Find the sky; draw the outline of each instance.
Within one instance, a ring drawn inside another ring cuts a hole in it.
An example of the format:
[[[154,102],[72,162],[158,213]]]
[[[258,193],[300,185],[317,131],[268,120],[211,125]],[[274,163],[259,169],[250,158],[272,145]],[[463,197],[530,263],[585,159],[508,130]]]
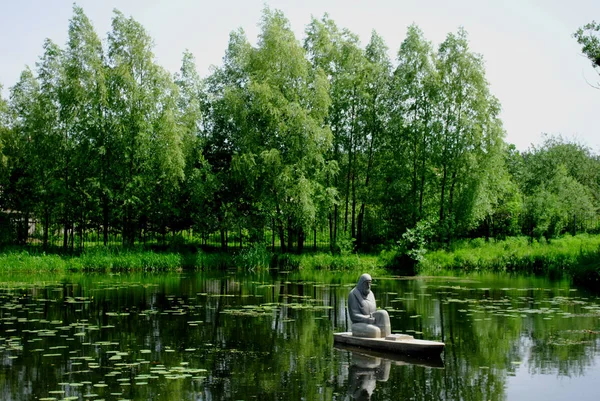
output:
[[[304,31],[312,17],[320,18],[327,12],[340,28],[346,28],[358,35],[363,46],[367,44],[373,30],[384,38],[393,62],[410,24],[418,25],[435,48],[452,32],[463,26],[468,33],[471,50],[482,55],[490,88],[502,105],[501,117],[506,131],[505,140],[523,151],[542,144],[544,135],[560,135],[567,140],[576,141],[591,148],[594,153],[600,154],[600,125],[597,117],[600,113],[600,91],[590,85],[600,85],[600,77],[582,53],[572,34],[579,27],[595,19],[600,21],[600,1],[596,0],[427,0],[266,0],[78,0],[78,4],[92,22],[99,36],[105,40],[109,31],[114,8],[140,22],[154,40],[156,61],[173,74],[179,70],[183,52],[188,49],[195,57],[198,70],[202,78],[210,74],[210,66],[220,66],[228,41],[230,32],[239,28],[243,29],[251,43],[256,43],[262,11],[265,7],[281,10],[288,19],[299,41],[304,40]],[[0,82],[4,87],[1,95],[6,98],[26,66],[33,68],[43,52],[43,42],[47,37],[62,47],[66,44],[69,21],[72,16],[73,0],[0,0]]]

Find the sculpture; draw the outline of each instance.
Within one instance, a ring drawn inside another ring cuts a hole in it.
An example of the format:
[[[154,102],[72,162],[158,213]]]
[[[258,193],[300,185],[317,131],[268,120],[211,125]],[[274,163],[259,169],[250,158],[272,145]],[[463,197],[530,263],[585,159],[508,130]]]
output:
[[[388,313],[384,310],[377,310],[375,298],[371,290],[372,277],[368,274],[364,274],[360,276],[357,286],[351,290],[348,300],[348,310],[352,324],[351,331],[353,336],[357,337],[378,338],[385,338],[391,334],[391,327]]]

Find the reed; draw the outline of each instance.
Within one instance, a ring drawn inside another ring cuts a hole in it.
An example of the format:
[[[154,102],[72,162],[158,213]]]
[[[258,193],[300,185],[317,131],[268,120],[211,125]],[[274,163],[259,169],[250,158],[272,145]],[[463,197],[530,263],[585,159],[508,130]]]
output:
[[[366,271],[381,270],[383,267],[379,257],[372,255],[361,255],[357,254],[341,255],[332,255],[328,253],[313,253],[298,255],[290,254],[274,255],[272,266],[286,270],[301,270],[316,271],[320,270],[351,271],[363,270]]]

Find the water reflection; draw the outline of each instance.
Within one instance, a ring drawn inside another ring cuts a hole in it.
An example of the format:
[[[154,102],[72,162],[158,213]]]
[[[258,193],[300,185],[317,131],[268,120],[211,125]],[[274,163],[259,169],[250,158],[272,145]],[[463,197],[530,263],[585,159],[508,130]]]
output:
[[[443,368],[444,365],[440,355],[430,358],[417,358],[399,354],[384,353],[346,345],[336,344],[335,349],[339,351],[347,354],[350,360],[348,372],[348,389],[346,399],[366,401],[371,400],[373,394],[376,388],[378,382],[387,382],[390,377],[390,372],[393,366],[405,366],[412,365],[431,368]]]
[[[349,376],[348,395],[352,400],[365,401],[369,401],[376,387],[377,381],[384,382],[388,380],[391,367],[391,362],[390,360],[353,352],[351,358],[351,363],[349,369]]]
[[[164,401],[175,399],[218,400],[245,399],[311,400],[376,399],[460,400],[469,401],[520,399],[512,395],[525,383],[528,391],[540,392],[535,383],[544,383],[538,377],[597,377],[600,373],[600,303],[596,296],[570,289],[568,282],[550,282],[533,278],[473,276],[469,278],[433,277],[408,280],[394,277],[375,279],[374,294],[390,314],[393,330],[447,343],[441,359],[418,360],[357,349],[334,349],[333,332],[348,331],[346,304],[348,292],[356,282],[356,276],[337,273],[239,275],[223,272],[194,274],[133,276],[71,276],[58,281],[53,277],[10,277],[0,279],[0,400],[13,401],[67,399],[143,400]],[[588,394],[592,393],[594,380],[585,380]]]

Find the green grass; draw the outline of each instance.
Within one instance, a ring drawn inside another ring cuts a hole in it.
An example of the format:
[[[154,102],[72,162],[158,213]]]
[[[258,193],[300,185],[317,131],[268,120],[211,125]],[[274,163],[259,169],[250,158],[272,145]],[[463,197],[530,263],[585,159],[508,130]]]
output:
[[[128,250],[116,247],[114,248],[93,248],[78,255],[65,255],[30,252],[22,250],[13,250],[0,253],[0,271],[22,271],[35,272],[58,271],[105,272],[128,271],[175,271],[185,269],[194,270],[216,268],[224,268],[234,265],[231,256],[225,254],[164,252],[155,252],[151,250],[135,249]]]
[[[531,241],[526,237],[515,237],[500,241],[478,239],[456,243],[448,250],[440,250],[427,253],[424,259],[418,266],[419,273],[429,274],[439,270],[459,269],[465,271],[497,271],[539,273],[551,276],[568,275],[578,282],[583,282],[590,279],[597,281],[600,277],[600,236],[582,234],[575,236],[566,236],[548,241]]]
[[[181,252],[169,251],[159,252],[141,249],[125,249],[118,247],[90,248],[79,255],[64,255],[14,249],[0,253],[0,271],[56,272],[61,271],[100,272],[135,271],[167,271],[236,268],[249,271],[267,270],[271,268],[278,268],[284,270],[323,270],[352,271],[359,270],[372,271],[383,267],[379,258],[371,255],[360,255],[334,256],[328,253],[288,254],[271,253],[265,247],[257,246],[248,248],[234,254],[185,251]]]
[[[575,282],[594,285],[600,281],[600,236],[583,234],[575,236],[567,236],[549,241],[532,241],[526,237],[514,237],[501,241],[478,239],[456,242],[447,250],[429,251],[417,266],[393,251],[385,251],[378,255],[332,255],[328,252],[297,254],[286,254],[272,253],[263,245],[248,247],[234,254],[206,252],[192,247],[159,251],[141,248],[127,249],[120,247],[90,247],[79,255],[46,254],[42,252],[13,249],[0,253],[0,271],[61,272],[77,271],[86,272],[205,270],[233,268],[249,271],[266,271],[271,268],[293,271],[328,271],[351,272],[361,271],[378,272],[390,271],[396,274],[434,274],[441,271],[455,270],[459,271],[496,271],[544,274],[550,277],[564,275],[572,277]]]

